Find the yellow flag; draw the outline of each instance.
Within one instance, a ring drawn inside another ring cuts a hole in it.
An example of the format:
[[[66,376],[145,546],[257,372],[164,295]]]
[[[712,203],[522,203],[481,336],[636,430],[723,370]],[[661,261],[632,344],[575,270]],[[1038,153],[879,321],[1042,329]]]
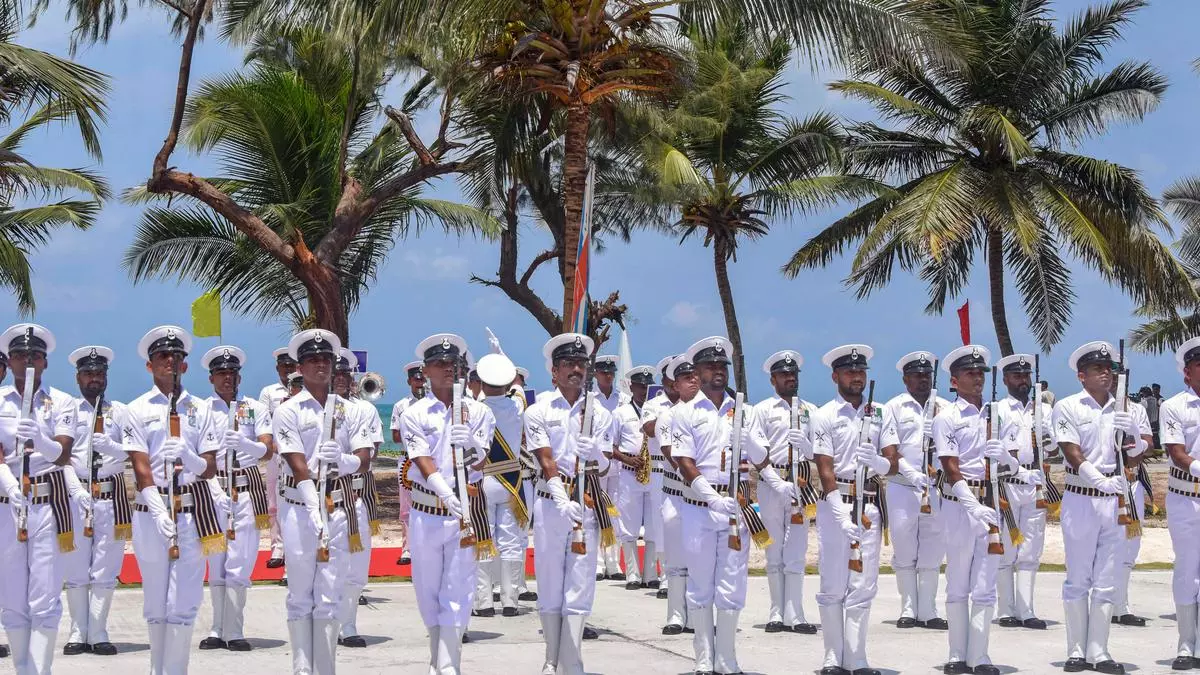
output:
[[[193,337],[217,337],[222,334],[221,321],[221,303],[219,291],[209,291],[198,298],[192,303]]]

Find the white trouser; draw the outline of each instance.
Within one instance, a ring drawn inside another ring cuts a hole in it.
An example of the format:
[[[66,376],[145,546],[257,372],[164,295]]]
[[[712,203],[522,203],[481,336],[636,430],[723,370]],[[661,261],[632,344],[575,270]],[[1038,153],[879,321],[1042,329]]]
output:
[[[462,547],[460,522],[456,517],[432,515],[413,509],[410,515],[409,537],[411,548],[413,586],[422,620],[427,629],[438,626],[450,631],[457,627],[465,628],[469,622],[472,597],[475,587],[477,568],[474,546]]]
[[[818,536],[820,548],[818,605],[822,610],[822,623],[832,619],[839,624],[835,630],[824,629],[825,666],[837,666],[850,670],[868,667],[865,646],[870,607],[877,590],[881,536],[880,514],[878,508],[869,504],[864,505],[867,518],[871,521],[872,527],[865,531],[860,550],[863,572],[850,572],[848,565],[851,541],[843,532],[828,502],[822,500],[818,505],[817,514]],[[837,611],[826,611],[827,607]]]
[[[729,519],[707,508],[684,503],[681,507],[682,528],[684,532],[684,551],[688,561],[688,571],[686,596],[689,610],[714,607],[718,610],[742,610],[745,605],[750,540],[744,522],[740,527],[741,550],[734,550],[729,547]]]
[[[1021,588],[1021,584],[1032,584],[1033,577],[1028,575],[1022,583],[1015,582],[1015,573],[1029,574],[1038,571],[1044,546],[1046,519],[1046,510],[1036,508],[1036,486],[1019,483],[1008,483],[1005,487],[1013,517],[1024,540],[1020,545],[1014,545],[1007,528],[1002,527],[1001,535],[1005,551],[1000,562],[998,574],[1001,580],[998,584],[997,617],[1014,617],[1022,620],[1034,617],[1032,588]]]
[[[205,565],[193,516],[188,513],[179,513],[177,519],[177,538],[180,555],[177,560],[171,561],[168,555],[169,541],[160,534],[151,513],[135,511],[133,515],[133,530],[134,550],[143,584],[143,615],[148,624],[193,625],[203,594],[203,584]]]
[[[339,505],[327,519],[329,539],[329,562],[317,563],[316,554],[319,543],[318,533],[312,525],[306,507],[280,500],[280,518],[284,547],[288,568],[288,588],[286,604],[288,621],[314,620],[319,621],[337,621],[349,562],[348,539],[346,514]]]
[[[268,502],[268,513],[270,525],[270,533],[271,549],[270,558],[282,558],[284,554],[284,546],[279,514],[279,480],[281,473],[281,467],[282,457],[277,455],[265,461],[265,480]]]
[[[771,538],[771,543],[766,549],[766,572],[770,583],[778,587],[772,594],[768,622],[781,621],[790,626],[805,622],[802,599],[809,531],[809,525],[806,518],[802,524],[791,524],[792,505],[791,501],[762,484],[758,493],[761,517]],[[788,588],[794,585],[795,589]]]
[[[1195,656],[1197,652],[1197,605],[1200,601],[1200,497],[1194,498],[1167,491],[1165,498],[1168,529],[1171,537],[1174,553],[1174,564],[1172,576],[1172,593],[1177,612],[1179,632],[1178,656]],[[1185,614],[1190,618],[1190,622],[1183,618]]]
[[[643,531],[646,542],[653,541],[649,519],[652,509],[652,502],[650,486],[640,484],[636,479],[635,472],[620,468],[617,508],[620,515],[617,519],[617,535],[620,542],[636,542]],[[626,566],[629,567],[630,562],[626,560]]]
[[[538,611],[542,614],[567,615],[587,615],[591,613],[595,594],[595,572],[598,549],[598,531],[594,515],[590,509],[585,509],[583,528],[586,553],[581,556],[570,551],[574,521],[559,512],[553,500],[538,496],[534,506],[535,573],[538,583]]]
[[[486,500],[489,523],[500,560],[511,561],[524,561],[528,540],[528,533],[519,523],[511,505],[512,493],[492,476],[486,476],[483,483]]]
[[[996,599],[996,578],[1000,556],[988,554],[988,525],[973,519],[958,502],[943,500],[941,504],[941,518],[947,532],[955,532],[953,540],[947,542],[946,594],[947,613],[951,620],[949,638],[950,644],[949,661],[966,662],[971,667],[990,662],[987,651],[990,622],[986,621],[978,624],[973,620],[969,627],[964,620],[968,614],[975,616],[979,609],[995,607]]]
[[[1113,614],[1119,616],[1131,613],[1128,600],[1128,588],[1132,571],[1140,551],[1142,538],[1140,535],[1131,539],[1122,537],[1118,545],[1115,572],[1113,604]],[[1144,488],[1140,482],[1132,482],[1133,502],[1132,506],[1136,511],[1138,522],[1144,522]]]
[[[341,624],[341,637],[352,637],[358,634],[356,622],[359,597],[368,580],[372,545],[368,510],[365,502],[361,498],[356,500],[355,509],[363,551],[348,554],[348,561],[342,596],[341,607],[338,618]]]
[[[599,552],[596,561],[596,575],[613,575],[621,572],[620,559],[620,550],[619,545],[615,544],[611,546],[602,548]],[[613,462],[608,473],[600,478],[601,486],[615,504],[620,498],[620,491],[619,474],[622,470]],[[614,528],[619,528],[619,524],[614,524]]]
[[[939,569],[946,556],[946,542],[942,523],[939,516],[940,508],[937,513],[923,514],[919,511],[921,490],[890,481],[887,485],[887,502],[889,517],[890,540],[893,550],[893,567],[897,570],[920,569]],[[948,502],[936,496],[936,489],[931,489],[930,501],[939,500],[938,507],[943,506]]]
[[[53,513],[50,505],[29,505],[27,522],[28,542],[19,544],[16,537],[15,513],[10,504],[2,504],[0,508],[0,561],[4,561],[3,581],[0,585],[0,623],[7,629],[56,629],[61,615],[62,565],[63,559],[59,551]]]
[[[661,507],[663,538],[664,581],[668,588],[667,625],[689,626],[686,604],[686,581],[688,574],[687,566],[688,561],[683,544],[683,525],[679,510],[683,503],[680,497],[664,494]]]
[[[650,500],[648,513],[644,517],[645,536],[648,541],[656,542],[660,556],[665,536],[663,530],[663,523],[662,506],[665,496],[662,490],[662,473],[652,472],[649,488]]]
[[[96,501],[93,508],[94,534],[90,538],[83,535],[83,509],[72,502],[74,523],[78,524],[75,528],[75,552],[63,555],[66,588],[82,588],[90,586],[98,588],[115,588],[124,558],[125,540],[115,538],[113,501],[109,500]]]
[[[240,494],[236,508],[239,514],[235,520],[239,523],[234,541],[226,541],[227,550],[208,557],[208,580],[210,586],[249,587],[251,573],[257,560],[259,538],[255,523],[252,500],[248,494]],[[228,515],[225,509],[218,508],[218,519],[223,530],[228,529]]]
[[[1067,492],[1063,495],[1061,518],[1066,564],[1066,575],[1062,592],[1067,618],[1068,658],[1086,658],[1092,663],[1107,656],[1108,617],[1112,613],[1118,549],[1125,536],[1124,527],[1117,524],[1117,496],[1091,497]]]

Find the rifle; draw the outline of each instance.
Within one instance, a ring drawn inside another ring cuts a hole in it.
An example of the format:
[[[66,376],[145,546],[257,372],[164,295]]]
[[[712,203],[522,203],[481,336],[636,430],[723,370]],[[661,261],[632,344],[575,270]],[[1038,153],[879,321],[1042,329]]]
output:
[[[328,470],[328,464],[323,461],[318,461],[317,487],[324,497],[324,508],[319,508],[321,525],[318,535],[318,548],[316,554],[317,563],[329,563],[330,555],[329,549],[330,541],[328,529],[328,516],[332,513],[334,506],[331,492],[326,489]],[[331,373],[328,393],[323,412],[323,427],[326,431],[328,440],[336,440],[336,419],[335,412],[336,408],[333,378]]]
[[[178,560],[180,556],[180,550],[178,544],[178,516],[181,509],[180,496],[175,489],[175,463],[168,464],[164,462],[164,470],[167,480],[168,498],[172,520],[175,526],[175,531],[169,540],[168,553],[169,560]],[[169,407],[168,417],[170,438],[181,438],[181,424],[177,408],[178,400],[180,396],[180,364],[177,360],[174,365],[173,386]]]
[[[1044,510],[1048,508],[1045,485],[1048,481],[1048,472],[1042,460],[1041,439],[1041,431],[1043,423],[1041,405],[1042,389],[1040,379],[1040,355],[1035,355],[1033,393],[1032,391],[1034,409],[1033,414],[1032,447],[1034,462],[1042,476],[1042,484],[1037,486],[1035,492],[1036,497],[1035,508]]]
[[[735,501],[740,509],[745,498],[740,489],[740,473],[743,454],[742,449],[742,428],[744,424],[744,393],[738,392],[735,399],[734,415],[731,433],[731,457],[728,490],[730,495]],[[740,535],[740,510],[729,517],[729,524],[728,545],[731,550],[740,551],[742,547]]]
[[[24,500],[17,514],[17,541],[25,544],[28,540],[28,512],[29,502],[32,497],[30,454],[31,443],[27,446],[25,440],[17,438],[14,443],[21,453],[21,488]],[[22,419],[28,419],[32,418],[33,401],[35,393],[34,384],[36,373],[34,367],[26,367],[21,408]],[[29,328],[26,335],[32,336],[33,329]]]
[[[465,548],[473,547],[477,542],[472,521],[470,499],[463,447],[456,445],[452,446],[457,496],[460,502],[462,513],[459,524],[460,528],[460,547]],[[463,397],[466,386],[465,381],[459,380],[453,385],[452,414],[452,425],[465,422],[464,416]]]
[[[870,529],[872,523],[865,513],[864,502],[864,495],[866,479],[866,469],[861,467],[855,467],[854,502],[852,508],[852,521],[860,523],[864,529]],[[871,442],[871,428],[873,413],[873,403],[875,380],[870,380],[869,385],[869,391],[867,401],[864,407],[859,433],[859,444]],[[863,567],[860,541],[853,541],[850,545],[850,555],[847,567],[853,572],[862,573]]]
[[[1127,540],[1141,535],[1140,526],[1133,514],[1134,500],[1133,486],[1136,479],[1131,469],[1126,465],[1124,448],[1126,437],[1125,430],[1116,430],[1115,452],[1116,460],[1119,475],[1124,476],[1127,482],[1126,490],[1118,495],[1118,512],[1117,523],[1125,527]],[[1122,371],[1117,378],[1117,398],[1116,405],[1119,412],[1128,412],[1128,378],[1129,372],[1124,363],[1124,338],[1119,343],[1119,355]]]
[[[937,414],[937,391],[938,361],[934,360],[933,364],[932,387],[923,412],[923,436],[925,427]],[[922,442],[922,461],[925,465],[925,472],[932,481],[936,476],[936,470],[934,464],[934,447],[932,435],[924,435]],[[920,500],[920,514],[931,514],[932,510],[928,485],[923,490]]]
[[[807,487],[799,485],[800,477],[800,459],[796,449],[789,444],[788,449],[788,460],[793,485],[797,487]],[[791,507],[790,524],[804,524],[805,516],[798,500],[794,496],[791,501]],[[790,429],[799,429],[799,417],[800,405],[798,397],[793,396],[791,401],[790,418]]]
[[[226,536],[229,541],[236,541],[235,515],[239,497],[235,476],[240,467],[237,457],[237,451],[225,450],[227,491],[229,496],[229,505],[227,515],[227,529]],[[230,409],[231,423],[233,431],[239,431],[240,402],[238,388],[235,383]]]
[[[87,463],[87,491],[94,500],[99,498],[99,487],[97,473],[98,454],[94,451],[92,437],[87,439],[88,449],[85,455]],[[102,391],[97,397],[88,427],[93,434],[104,434],[104,419],[103,410],[104,400]],[[84,536],[90,538],[94,536],[94,508],[90,506],[84,511],[84,519],[83,532]]]
[[[992,366],[992,387],[991,400],[988,407],[987,436],[990,441],[999,437],[999,423],[997,407],[997,389],[998,367]],[[985,464],[985,471],[991,495],[992,506],[996,512],[998,522],[1003,521],[1003,513],[1000,499],[998,470],[995,460],[987,460]],[[999,524],[988,526],[988,553],[994,555],[1003,555],[1004,549],[1000,536]]]
[[[584,391],[584,398],[580,431],[581,435],[591,436],[594,431],[594,415],[596,402],[590,389],[591,381],[591,367],[589,364],[589,374]],[[575,460],[575,484],[576,498],[583,509],[589,508],[589,498],[586,492],[586,461],[580,459],[577,452]],[[577,523],[573,526],[571,548],[573,553],[580,555],[586,554],[586,543],[582,523]]]

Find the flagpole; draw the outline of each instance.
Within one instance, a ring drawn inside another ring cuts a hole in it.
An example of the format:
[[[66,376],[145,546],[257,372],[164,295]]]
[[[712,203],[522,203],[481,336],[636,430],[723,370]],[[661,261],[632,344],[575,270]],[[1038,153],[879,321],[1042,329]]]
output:
[[[588,312],[590,304],[588,291],[589,285],[591,237],[594,190],[594,165],[589,168],[585,190],[579,245],[576,253],[576,263],[573,293],[573,310],[572,331],[578,333],[588,335]]]

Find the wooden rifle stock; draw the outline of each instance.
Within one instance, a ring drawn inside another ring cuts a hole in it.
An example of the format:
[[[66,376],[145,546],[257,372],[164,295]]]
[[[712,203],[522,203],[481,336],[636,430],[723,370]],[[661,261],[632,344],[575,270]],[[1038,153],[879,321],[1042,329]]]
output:
[[[97,467],[98,455],[93,448],[94,442],[89,437],[88,444],[88,451],[85,456],[87,462],[88,492],[94,501],[100,497],[100,487],[98,482]],[[103,411],[104,403],[103,392],[97,397],[95,406],[92,412],[92,422],[89,426],[92,434],[101,434],[105,433]],[[94,506],[90,506],[84,511],[83,533],[85,537],[90,538],[94,537]]]
[[[239,497],[236,479],[236,474],[239,468],[236,450],[231,451],[226,449],[226,461],[227,491],[230,500],[227,515],[227,525],[226,536],[229,541],[236,541],[236,535],[235,518]],[[235,432],[240,431],[239,419],[240,409],[239,393],[236,386],[235,387],[230,407],[231,427]]]
[[[1002,509],[1004,508],[1000,499],[998,473],[995,460],[986,460],[985,465],[985,479],[988,484],[998,523],[1003,521]],[[999,433],[997,413],[996,408],[998,367],[992,366],[992,394],[989,406],[987,424],[987,438],[991,440],[997,438]],[[988,553],[992,555],[1003,555],[1004,549],[998,524],[988,526]]]
[[[472,521],[470,503],[470,494],[467,482],[467,474],[463,448],[457,445],[452,447],[453,459],[455,471],[457,494],[463,514],[459,521],[460,533],[460,547],[465,548],[474,547],[477,542]],[[465,410],[463,403],[463,397],[466,386],[463,380],[454,383],[453,391],[451,424],[460,424],[465,422],[464,416]]]
[[[867,469],[855,466],[854,499],[852,514],[852,520],[860,524],[865,529],[870,529],[872,523],[865,513],[864,502],[864,495]],[[859,444],[871,441],[871,430],[875,381],[870,380],[868,398],[863,410],[859,433]],[[861,541],[851,541],[848,568],[853,572],[861,573],[863,569],[861,546]]]
[[[32,498],[31,463],[30,451],[32,447],[32,440],[16,438],[15,446],[20,453],[21,461],[21,490],[24,497],[24,502],[18,512],[17,517],[17,541],[25,544],[28,540],[28,519],[29,503]],[[34,383],[37,374],[33,367],[26,367],[21,406],[22,419],[32,419],[33,399],[35,394]],[[27,338],[31,338],[34,330],[30,328],[26,332]]]
[[[330,558],[330,541],[328,529],[328,517],[332,514],[334,507],[332,492],[326,488],[328,465],[325,461],[319,461],[318,465],[317,488],[321,494],[324,501],[324,508],[318,508],[321,522],[321,526],[318,536],[318,547],[316,553],[316,559],[318,563],[328,563]],[[328,393],[323,412],[323,420],[327,440],[336,440],[336,396],[334,391],[333,378],[331,373]]]
[[[745,395],[741,392],[737,392],[735,400],[734,414],[731,432],[731,452],[732,456],[730,462],[728,491],[740,510],[744,498],[740,493],[740,474],[742,458],[742,429],[744,422],[744,415]],[[741,551],[742,545],[740,534],[740,515],[736,513],[729,518],[728,546],[731,550]]]

